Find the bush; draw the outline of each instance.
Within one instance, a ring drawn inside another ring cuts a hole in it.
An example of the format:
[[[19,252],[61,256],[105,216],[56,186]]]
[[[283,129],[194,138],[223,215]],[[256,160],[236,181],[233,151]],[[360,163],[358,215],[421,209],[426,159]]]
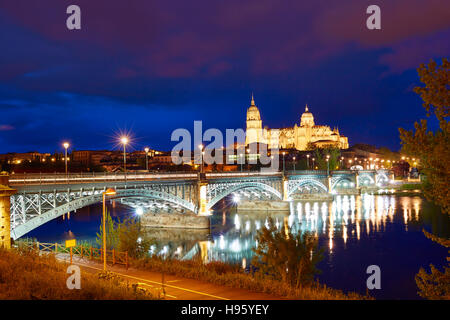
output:
[[[118,234],[118,250],[128,252],[129,257],[134,258],[141,258],[148,254],[150,247],[154,242],[154,240],[147,237],[145,233],[142,230],[140,222],[135,219],[130,218],[122,221],[117,224]]]
[[[298,288],[312,282],[315,274],[319,273],[316,264],[323,258],[322,251],[318,249],[318,242],[317,238],[307,232],[300,234],[294,235],[289,227],[280,231],[276,227],[272,218],[269,218],[268,227],[258,231],[257,239],[258,247],[254,249],[255,255],[252,261],[253,266],[257,268],[256,274],[260,277],[268,277],[275,280],[278,280],[294,288]]]

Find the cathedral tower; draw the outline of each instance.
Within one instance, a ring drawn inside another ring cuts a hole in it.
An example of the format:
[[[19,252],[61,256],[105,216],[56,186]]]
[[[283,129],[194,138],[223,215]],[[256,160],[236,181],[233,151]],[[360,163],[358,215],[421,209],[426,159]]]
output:
[[[315,123],[314,122],[314,118],[311,112],[309,112],[309,109],[307,105],[305,107],[305,112],[302,114],[301,119],[300,126],[303,127],[314,127]]]
[[[246,126],[246,145],[253,143],[258,143],[262,142],[262,122],[259,111],[256,105],[252,93],[251,106],[247,109]]]

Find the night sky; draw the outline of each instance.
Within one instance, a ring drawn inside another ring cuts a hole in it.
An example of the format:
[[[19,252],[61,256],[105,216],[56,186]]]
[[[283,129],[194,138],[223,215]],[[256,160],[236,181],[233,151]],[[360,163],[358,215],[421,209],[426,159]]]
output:
[[[147,146],[168,151],[175,143],[170,141],[171,132],[179,127],[193,130],[193,120],[203,120],[203,128],[244,128],[246,112],[253,91],[264,125],[275,128],[297,124],[307,102],[315,118],[315,123],[339,127],[340,133],[349,137],[350,144],[365,143],[399,149],[398,127],[412,128],[413,122],[426,116],[419,97],[411,90],[420,83],[415,69],[422,63],[448,56],[450,51],[450,2],[446,0],[335,1],[241,0],[126,0],[121,1],[103,0],[0,0],[0,153],[34,151],[49,152],[62,151],[61,143],[67,139],[75,149],[118,149],[117,136],[122,132],[130,132],[133,137],[132,148],[137,150]],[[80,5],[82,14],[82,30],[71,31],[66,28],[66,8],[72,4]],[[371,3],[381,6],[382,30],[369,31],[366,27],[366,9]]]

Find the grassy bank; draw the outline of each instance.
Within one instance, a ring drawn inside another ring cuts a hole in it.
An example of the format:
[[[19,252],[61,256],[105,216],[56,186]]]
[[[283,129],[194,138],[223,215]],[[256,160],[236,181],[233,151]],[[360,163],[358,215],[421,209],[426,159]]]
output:
[[[4,249],[0,248],[0,300],[10,299],[19,300],[39,300],[43,299],[54,300],[122,300],[151,299],[152,296],[133,286],[128,286],[119,279],[101,274],[91,274],[81,271],[81,289],[69,290],[66,285],[67,278],[71,275],[66,273],[68,265],[56,260],[53,255],[39,255],[35,252],[29,251],[21,251],[14,249],[8,251]]]
[[[402,184],[400,188],[400,190],[421,190],[422,188],[422,184],[420,183],[415,184],[411,183],[407,184]]]
[[[265,278],[259,278],[245,272],[237,265],[231,265],[220,262],[213,262],[204,264],[199,260],[195,260],[183,261],[174,259],[164,260],[157,257],[151,257],[132,261],[132,266],[138,269],[160,272],[177,276],[209,282],[214,284],[237,288],[274,295],[282,298],[308,300],[352,300],[369,299],[356,293],[350,293],[346,294],[342,291],[330,288],[316,282],[314,284],[297,289],[291,287],[281,282]]]

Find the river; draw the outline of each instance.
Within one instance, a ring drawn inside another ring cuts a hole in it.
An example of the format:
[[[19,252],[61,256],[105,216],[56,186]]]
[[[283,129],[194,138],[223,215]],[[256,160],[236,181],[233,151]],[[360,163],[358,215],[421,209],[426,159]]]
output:
[[[333,288],[366,294],[367,266],[378,265],[381,271],[381,289],[369,291],[371,295],[378,299],[419,299],[414,278],[419,269],[432,263],[440,269],[446,264],[447,249],[426,238],[422,232],[423,228],[441,237],[450,237],[450,219],[435,206],[424,199],[419,192],[403,194],[366,195],[358,196],[336,196],[333,201],[300,201],[291,203],[291,213],[236,212],[229,199],[219,204],[222,208],[215,210],[212,217],[210,230],[180,230],[152,229],[147,232],[158,241],[151,249],[152,253],[187,259],[200,256],[204,261],[219,260],[238,264],[247,269],[252,258],[258,230],[266,225],[268,217],[272,217],[280,229],[290,226],[294,232],[308,231],[318,236],[320,246],[324,248],[324,259],[317,265],[321,272],[317,277],[319,281]],[[60,242],[66,239],[75,238],[79,241],[90,241],[94,243],[101,219],[101,205],[94,205],[71,213],[70,219],[66,216],[54,220],[25,235],[41,242]],[[107,206],[112,216],[118,218],[135,214],[134,209],[122,205],[117,201],[110,201]]]

